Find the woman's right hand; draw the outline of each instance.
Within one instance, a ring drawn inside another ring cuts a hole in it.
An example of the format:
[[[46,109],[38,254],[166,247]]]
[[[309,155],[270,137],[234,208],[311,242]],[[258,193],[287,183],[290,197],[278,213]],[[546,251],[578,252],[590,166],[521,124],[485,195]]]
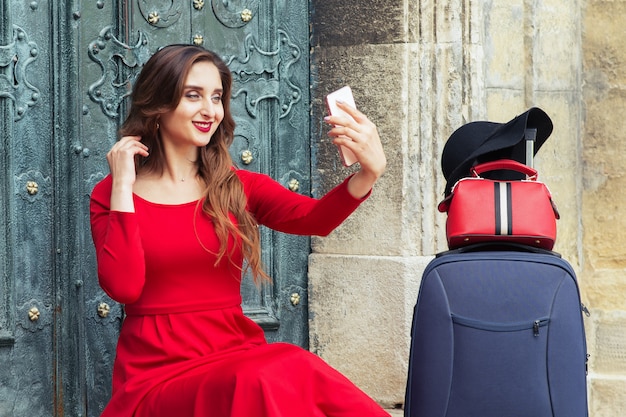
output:
[[[136,180],[135,159],[135,155],[148,156],[148,149],[146,145],[141,142],[141,136],[125,136],[120,139],[111,149],[107,154],[107,159],[109,166],[112,179],[111,210],[120,211],[134,211],[134,206],[132,196],[133,186]]]
[[[148,156],[147,146],[141,142],[141,136],[127,136],[120,138],[106,155],[113,181],[118,183],[132,186],[135,182],[136,176],[134,158],[137,154],[144,156]]]

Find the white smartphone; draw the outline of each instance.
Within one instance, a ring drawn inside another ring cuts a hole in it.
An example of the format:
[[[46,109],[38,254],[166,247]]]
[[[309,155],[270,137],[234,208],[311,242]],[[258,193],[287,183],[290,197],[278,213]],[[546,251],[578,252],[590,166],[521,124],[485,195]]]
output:
[[[326,103],[328,111],[330,115],[340,115],[348,118],[352,118],[349,114],[339,108],[336,103],[338,100],[350,105],[351,106],[356,108],[356,106],[350,86],[345,86],[331,93],[326,96]],[[344,166],[348,167],[357,162],[357,159],[353,152],[344,146],[339,145],[338,148]]]

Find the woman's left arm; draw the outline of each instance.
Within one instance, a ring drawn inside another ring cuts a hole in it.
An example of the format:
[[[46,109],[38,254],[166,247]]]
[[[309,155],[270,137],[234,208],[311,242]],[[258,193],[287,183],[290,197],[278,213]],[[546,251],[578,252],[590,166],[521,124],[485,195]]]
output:
[[[376,126],[366,116],[356,109],[342,103],[337,104],[355,119],[335,115],[324,119],[334,126],[328,133],[335,138],[333,143],[347,147],[355,153],[361,169],[319,199],[293,193],[264,174],[258,174],[239,170],[238,174],[242,180],[248,197],[248,208],[260,223],[278,231],[295,234],[325,236],[338,226],[368,197],[373,186],[385,170],[386,160]]]
[[[267,175],[243,170],[237,170],[237,174],[240,178],[244,186],[248,200],[247,208],[254,216],[259,223],[277,231],[293,234],[326,236],[340,224],[369,196],[369,192],[362,198],[355,198],[348,190],[348,185],[353,176],[348,178],[318,199],[297,193],[290,190]]]

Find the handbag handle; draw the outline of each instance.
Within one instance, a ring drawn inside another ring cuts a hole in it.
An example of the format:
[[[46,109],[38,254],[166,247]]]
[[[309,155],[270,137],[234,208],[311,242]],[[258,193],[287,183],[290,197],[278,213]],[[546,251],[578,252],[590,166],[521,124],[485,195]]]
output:
[[[507,170],[516,171],[525,174],[528,178],[533,180],[537,178],[537,170],[533,168],[521,163],[514,160],[508,159],[501,159],[476,165],[471,170],[474,177],[479,177],[483,173],[495,170]]]
[[[537,180],[537,170],[529,166],[514,160],[508,159],[498,159],[500,160],[491,161],[476,165],[471,170],[473,177],[479,177],[483,173],[495,170],[510,170],[519,172],[525,174],[529,180]],[[443,200],[437,206],[439,212],[443,213],[448,211],[453,196],[452,192]],[[560,218],[555,206],[552,202],[555,213],[557,219]]]

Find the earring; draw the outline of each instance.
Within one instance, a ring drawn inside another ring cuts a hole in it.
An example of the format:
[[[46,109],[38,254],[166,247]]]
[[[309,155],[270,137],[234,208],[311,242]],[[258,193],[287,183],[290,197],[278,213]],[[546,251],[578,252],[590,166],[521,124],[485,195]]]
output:
[[[156,125],[156,129],[159,130],[160,126],[160,125],[157,121]]]

